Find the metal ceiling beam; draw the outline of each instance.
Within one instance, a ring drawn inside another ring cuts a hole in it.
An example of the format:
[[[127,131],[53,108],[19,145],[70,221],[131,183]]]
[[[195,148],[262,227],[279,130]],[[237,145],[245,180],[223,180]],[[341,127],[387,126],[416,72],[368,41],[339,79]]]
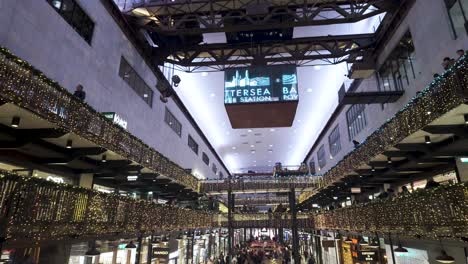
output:
[[[399,1],[379,0],[361,0],[357,1],[345,0],[334,0],[330,1],[316,0],[267,1],[249,0],[240,1],[234,0],[204,0],[180,1],[162,0],[160,1],[146,1],[146,3],[134,5],[133,9],[127,10],[127,14],[135,16],[146,23],[145,28],[151,31],[174,35],[189,34],[198,34],[218,32],[232,32],[289,28],[303,26],[326,25],[344,23],[352,23],[386,12],[396,9]]]
[[[351,35],[297,38],[289,40],[271,41],[263,43],[223,44],[211,44],[197,45],[192,47],[170,48],[163,48],[154,49],[154,60],[160,62],[166,62],[181,66],[186,67],[185,71],[191,72],[196,70],[201,67],[210,67],[216,70],[222,70],[226,68],[238,66],[263,65],[286,64],[294,64],[298,66],[304,66],[315,64],[319,60],[328,64],[336,64],[345,61],[351,62],[356,60],[372,48],[374,44],[374,34],[357,34]]]

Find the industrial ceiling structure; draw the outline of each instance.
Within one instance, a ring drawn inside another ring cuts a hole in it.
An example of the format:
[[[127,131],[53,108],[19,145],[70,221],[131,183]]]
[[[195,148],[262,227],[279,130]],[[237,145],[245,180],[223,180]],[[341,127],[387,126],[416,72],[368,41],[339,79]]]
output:
[[[305,0],[286,1],[272,0],[267,1],[249,0],[154,0],[146,1],[114,0],[127,20],[142,42],[146,43],[146,49],[152,63],[173,71],[181,77],[181,84],[174,90],[231,173],[271,170],[276,161],[288,165],[296,165],[302,162],[328,120],[338,105],[338,92],[343,83],[351,81],[347,77],[353,64],[374,61],[374,56],[387,40],[388,33],[394,30],[413,2],[409,0]],[[285,128],[232,129],[223,103],[224,76],[222,71],[229,68],[279,64],[296,65],[300,99],[293,126]]]

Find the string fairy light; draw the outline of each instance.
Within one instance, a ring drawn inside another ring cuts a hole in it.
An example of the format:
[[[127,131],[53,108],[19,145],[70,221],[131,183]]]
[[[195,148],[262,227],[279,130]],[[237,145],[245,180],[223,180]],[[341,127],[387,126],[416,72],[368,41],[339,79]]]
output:
[[[11,53],[8,49],[0,47],[0,98],[4,101],[29,110],[41,118],[57,125],[59,129],[72,132],[79,136],[97,144],[102,147],[111,150],[124,158],[129,159],[172,179],[178,183],[198,192],[198,181],[196,177],[187,172],[175,163],[122,128],[114,124],[86,103],[75,99],[71,93],[28,63]]]
[[[319,189],[302,193],[298,199],[300,203],[304,202],[310,199],[320,192],[320,190],[331,186],[351,174],[355,170],[369,163],[372,158],[382,153],[387,149],[398,143],[408,136],[421,129],[454,108],[464,103],[468,96],[466,91],[468,84],[468,56],[466,55],[457,61],[455,65],[438,77],[433,80],[429,85],[414,97],[390,119],[387,120],[380,128],[375,131],[363,142],[352,151],[345,155],[341,161],[328,171],[324,175]]]

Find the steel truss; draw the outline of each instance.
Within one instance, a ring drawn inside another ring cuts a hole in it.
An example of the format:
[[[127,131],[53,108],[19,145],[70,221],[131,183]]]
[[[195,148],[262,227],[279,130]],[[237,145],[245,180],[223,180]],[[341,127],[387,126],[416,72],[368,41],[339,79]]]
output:
[[[225,44],[206,44],[183,48],[179,50],[154,49],[154,59],[157,61],[170,63],[180,67],[189,72],[213,70],[223,70],[227,68],[243,66],[260,65],[293,64],[299,66],[307,66],[321,64],[336,64],[344,61],[351,62],[356,61],[373,47],[375,38],[373,34],[361,34],[357,35],[352,35],[298,38],[290,40],[274,41],[265,43]]]
[[[219,32],[232,32],[275,29],[282,29],[303,26],[336,24],[341,23],[353,23],[397,8],[399,1],[395,0],[173,0],[146,0],[124,11],[128,14],[140,17],[146,20],[145,28],[152,31],[168,34],[197,34]]]

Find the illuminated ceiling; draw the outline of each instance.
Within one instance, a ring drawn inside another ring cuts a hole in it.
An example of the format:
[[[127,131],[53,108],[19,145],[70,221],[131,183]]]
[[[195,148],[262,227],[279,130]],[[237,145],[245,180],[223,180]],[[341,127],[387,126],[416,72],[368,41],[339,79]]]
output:
[[[224,72],[211,72],[193,73],[177,72],[183,81],[175,90],[208,139],[227,166],[231,173],[244,172],[248,170],[261,171],[271,171],[276,161],[286,165],[297,165],[301,163],[338,104],[338,91],[341,85],[346,81],[347,67],[345,63],[336,65],[304,67],[297,68],[300,99],[295,119],[291,128],[236,129],[232,129],[224,106]],[[320,36],[332,34],[351,34],[372,33],[374,28],[378,26],[379,16],[352,24],[295,28],[293,37]],[[204,42],[225,42],[221,33],[204,34]]]

